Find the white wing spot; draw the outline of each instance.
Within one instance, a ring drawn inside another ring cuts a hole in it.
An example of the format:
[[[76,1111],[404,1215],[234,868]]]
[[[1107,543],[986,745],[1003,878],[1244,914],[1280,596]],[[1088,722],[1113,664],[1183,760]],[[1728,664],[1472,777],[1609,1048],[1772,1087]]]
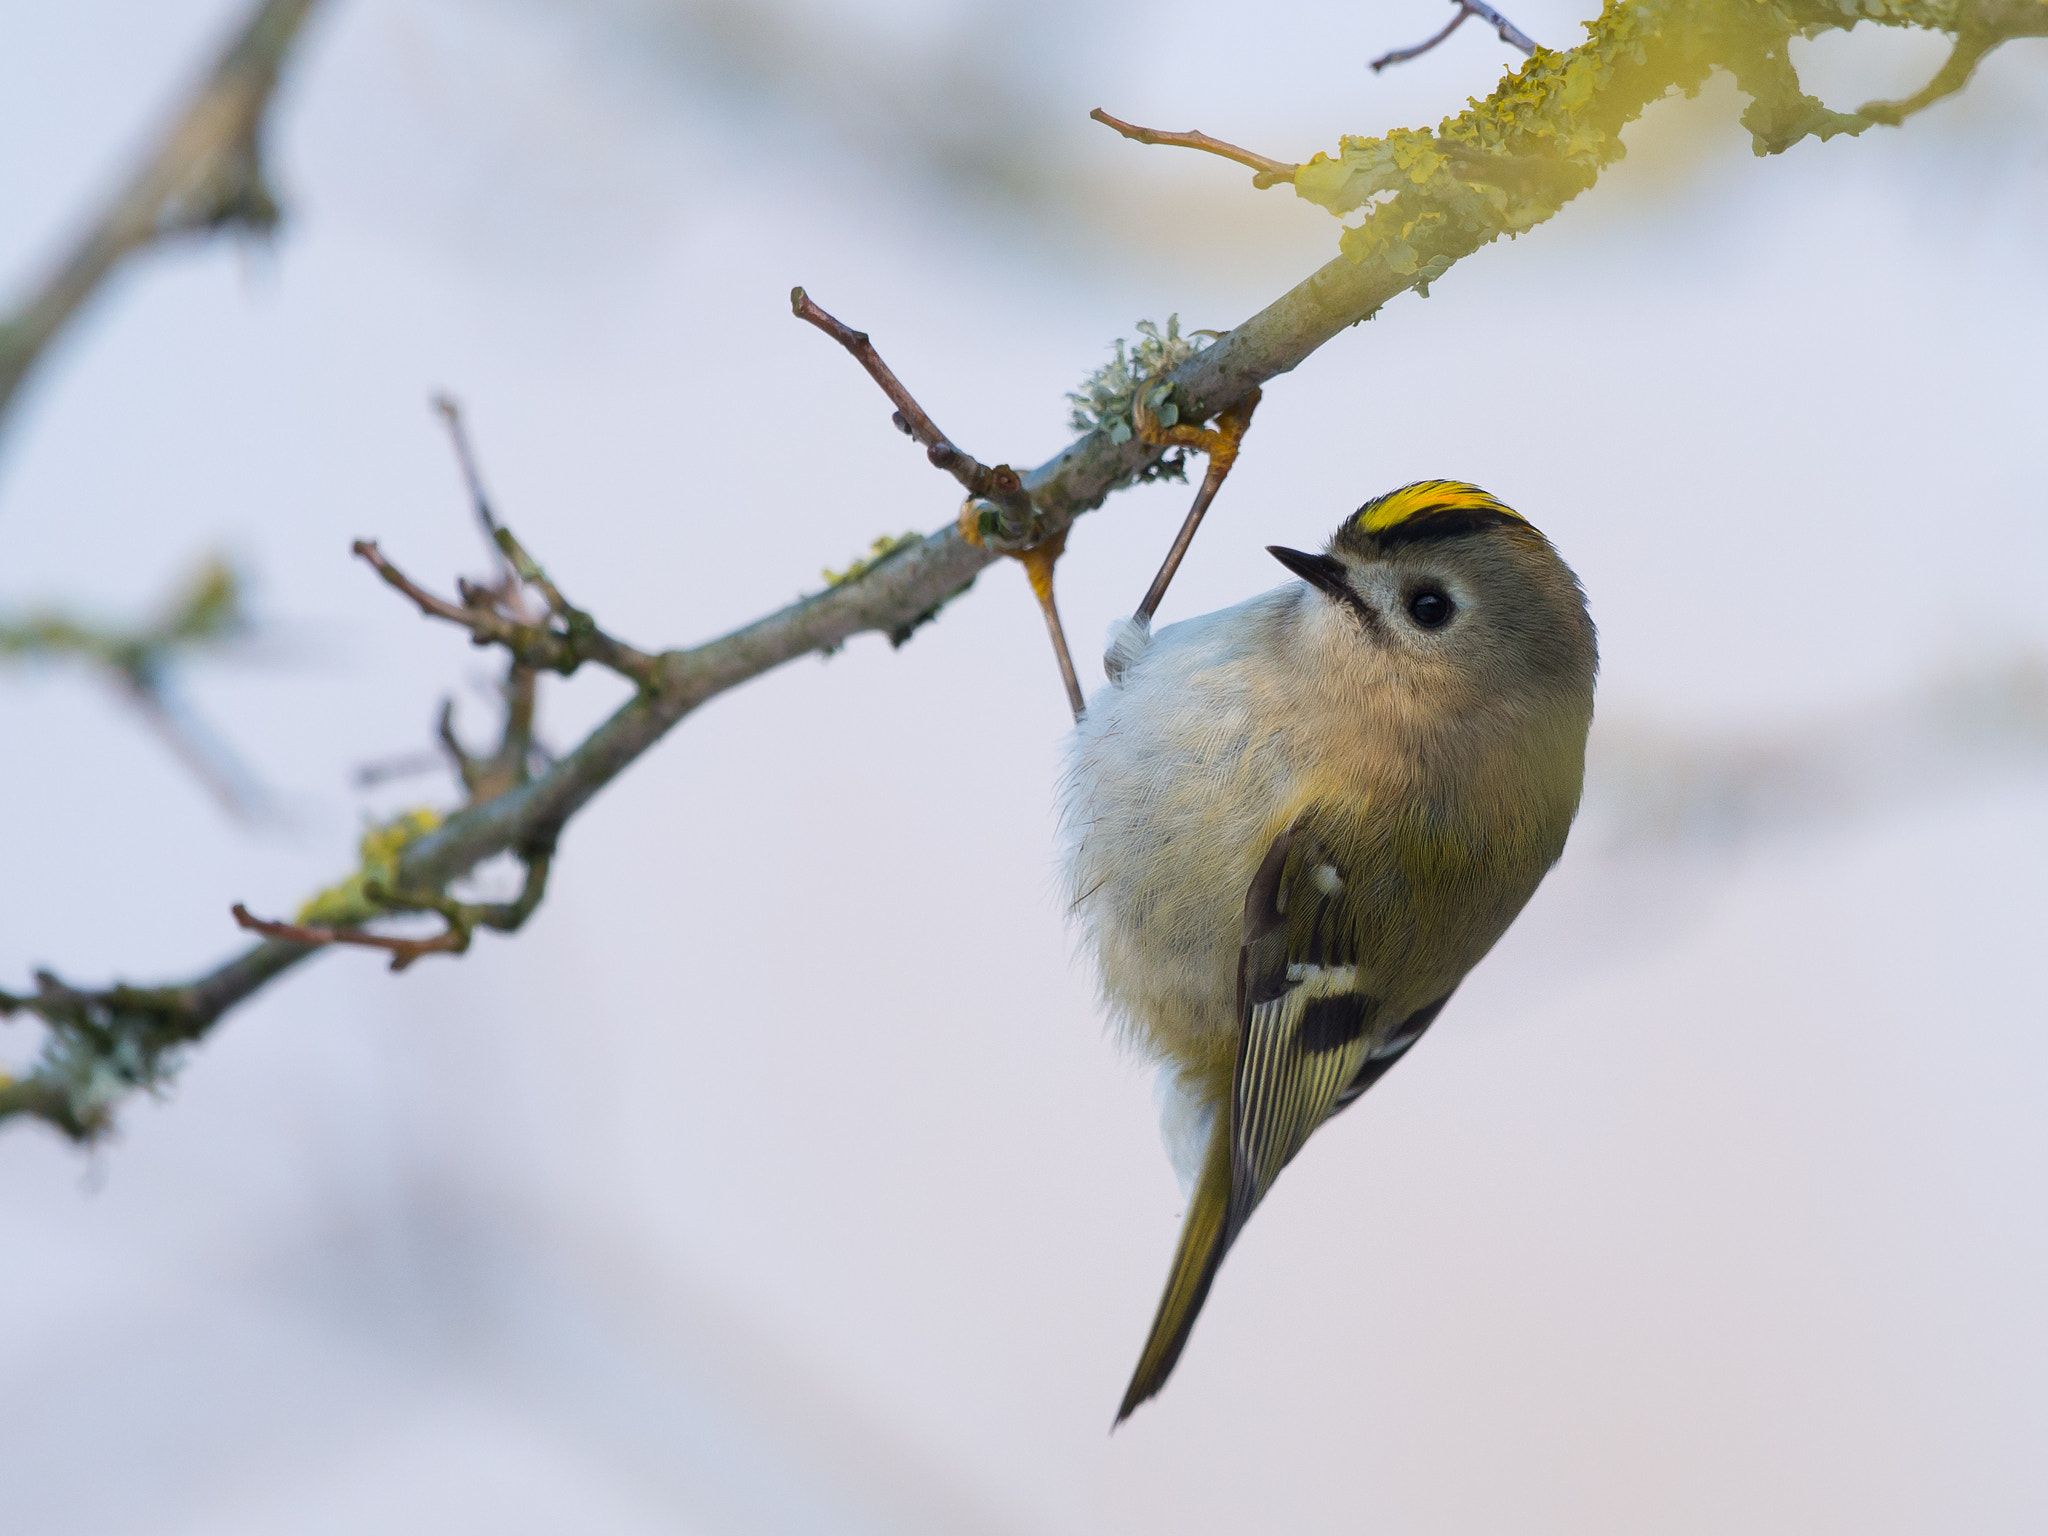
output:
[[[1341,892],[1344,883],[1336,868],[1332,864],[1324,863],[1314,867],[1311,873],[1312,882],[1327,896],[1334,897]]]
[[[1311,984],[1310,996],[1336,995],[1356,990],[1358,973],[1356,965],[1332,967],[1296,963],[1288,965],[1287,980],[1292,984]]]

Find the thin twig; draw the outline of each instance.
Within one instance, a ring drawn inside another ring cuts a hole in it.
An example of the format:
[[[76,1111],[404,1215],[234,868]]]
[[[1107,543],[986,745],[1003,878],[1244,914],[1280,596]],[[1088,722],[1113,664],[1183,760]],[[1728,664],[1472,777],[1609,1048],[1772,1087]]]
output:
[[[357,540],[351,550],[373,567],[382,579],[409,598],[429,617],[439,618],[469,630],[476,645],[500,645],[526,666],[570,676],[586,661],[603,665],[645,688],[657,685],[660,660],[602,632],[585,612],[568,604],[511,534],[500,527],[497,540],[521,578],[541,589],[554,613],[564,621],[563,628],[529,622],[502,612],[491,589],[464,583],[462,604],[452,603],[417,585],[384,556],[374,540]]]
[[[441,953],[462,953],[468,948],[469,936],[451,927],[424,939],[377,934],[360,929],[297,924],[257,919],[239,902],[230,910],[238,926],[267,938],[306,947],[342,945],[377,949],[392,954],[390,969],[400,972],[425,955]]]
[[[445,701],[436,733],[471,801],[488,800],[529,778],[538,680],[535,667],[515,654],[502,687],[506,713],[498,747],[488,756],[474,756],[463,747],[453,728],[453,700]],[[434,397],[433,406],[445,423],[483,537],[499,570],[499,579],[485,588],[458,581],[465,608],[497,608],[524,625],[534,623],[541,615],[528,604],[522,573],[511,552],[525,553],[497,518],[489,499],[459,401],[444,391]],[[565,616],[575,612],[529,558],[525,561],[539,579],[546,610]],[[644,687],[650,669],[642,667],[632,674]],[[616,658],[597,658],[611,666]]]
[[[440,618],[480,633],[480,643],[504,643],[496,632],[485,633],[482,629],[494,615],[449,602],[417,585],[385,557],[374,540],[357,540],[351,545],[352,552],[372,566],[384,581],[412,600],[426,616]]]
[[[1533,54],[1538,45],[1485,0],[1452,0],[1458,7],[1455,15],[1439,32],[1421,44],[1392,51],[1371,62],[1369,67],[1376,73],[1391,65],[1402,63],[1429,52],[1446,40],[1469,18],[1476,17],[1494,27],[1500,40],[1528,55]]]
[[[791,311],[835,340],[859,362],[895,406],[894,425],[926,448],[929,462],[953,476],[971,495],[1009,505],[1022,495],[1021,477],[1007,463],[986,467],[947,437],[882,359],[866,333],[852,329],[820,307],[799,286],[791,289]]]
[[[400,972],[428,954],[466,954],[477,926],[503,932],[516,931],[535,912],[544,896],[552,859],[552,846],[536,848],[525,855],[526,874],[520,895],[510,903],[464,903],[432,893],[405,893],[367,882],[364,889],[371,900],[395,913],[430,912],[443,916],[445,926],[442,932],[419,939],[375,933],[360,927],[297,924],[256,918],[239,902],[230,909],[238,926],[272,940],[305,947],[350,946],[376,949],[392,955],[390,969]]]
[[[1238,147],[1198,131],[1174,132],[1150,129],[1122,121],[1098,107],[1090,112],[1090,118],[1108,126],[1127,138],[1143,144],[1188,147],[1234,161],[1255,170],[1254,186],[1262,189],[1276,184],[1292,182],[1300,166]]]
[[[500,527],[485,489],[459,402],[450,394],[443,392],[434,396],[432,405],[446,425],[458,463],[486,544],[506,575],[512,574],[497,541]]]

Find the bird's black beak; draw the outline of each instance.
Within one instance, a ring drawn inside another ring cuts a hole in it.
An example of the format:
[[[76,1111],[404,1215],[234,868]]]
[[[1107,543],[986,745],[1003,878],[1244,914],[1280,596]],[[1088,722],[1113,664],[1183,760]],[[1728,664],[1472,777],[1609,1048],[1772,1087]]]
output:
[[[1315,555],[1282,546],[1269,546],[1268,551],[1287,569],[1332,597],[1349,602],[1356,602],[1355,596],[1346,580],[1342,562],[1330,555]]]

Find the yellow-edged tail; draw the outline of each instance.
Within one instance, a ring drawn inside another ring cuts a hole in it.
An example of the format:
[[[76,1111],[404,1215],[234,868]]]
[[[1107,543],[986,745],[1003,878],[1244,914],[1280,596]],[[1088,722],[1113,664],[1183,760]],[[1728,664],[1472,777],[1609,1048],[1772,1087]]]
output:
[[[1231,1191],[1230,1142],[1227,1113],[1219,1113],[1203,1168],[1185,1217],[1168,1280],[1146,1344],[1115,1420],[1118,1425],[1163,1387],[1182,1351],[1230,1241],[1229,1210]]]

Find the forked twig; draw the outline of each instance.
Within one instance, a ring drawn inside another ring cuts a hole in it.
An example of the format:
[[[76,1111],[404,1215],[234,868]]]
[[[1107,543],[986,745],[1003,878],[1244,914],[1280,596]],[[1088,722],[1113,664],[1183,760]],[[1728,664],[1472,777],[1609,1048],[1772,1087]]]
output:
[[[952,475],[970,495],[1005,504],[1022,499],[1028,509],[1020,475],[1008,465],[985,466],[950,440],[885,363],[865,332],[853,330],[814,302],[800,285],[791,290],[792,312],[837,341],[861,364],[895,406],[894,425],[925,447],[930,463]]]
[[[1538,45],[1485,0],[1452,0],[1459,7],[1450,22],[1436,34],[1421,44],[1392,51],[1371,62],[1370,67],[1376,74],[1389,65],[1401,63],[1428,53],[1447,39],[1469,18],[1476,17],[1493,26],[1500,39],[1527,55],[1532,54]]]
[[[446,620],[470,631],[476,645],[501,645],[523,666],[570,675],[585,662],[594,662],[616,672],[645,689],[659,686],[660,659],[606,635],[584,611],[570,605],[507,529],[497,529],[497,543],[519,578],[540,592],[560,627],[506,614],[499,589],[458,581],[461,603],[450,602],[419,586],[396,567],[372,540],[356,540],[351,548],[389,584],[412,600],[425,615]]]
[[[1084,699],[1054,599],[1053,569],[1065,546],[1065,530],[1048,535],[1020,475],[1006,463],[986,467],[947,438],[883,360],[866,333],[852,329],[820,307],[798,286],[791,290],[792,312],[834,339],[856,359],[895,405],[894,425],[926,447],[929,462],[951,474],[968,492],[956,525],[965,541],[1015,558],[1025,565],[1031,588],[1045,619],[1070,707],[1077,721],[1083,713]]]

